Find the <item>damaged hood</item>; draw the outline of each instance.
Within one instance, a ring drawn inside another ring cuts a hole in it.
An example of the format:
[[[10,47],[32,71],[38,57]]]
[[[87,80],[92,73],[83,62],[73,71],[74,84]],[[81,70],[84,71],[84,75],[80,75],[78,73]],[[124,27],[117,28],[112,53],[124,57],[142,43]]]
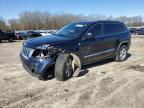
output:
[[[54,45],[55,45],[69,42],[74,39],[69,38],[67,38],[60,36],[54,35],[50,35],[50,36],[41,37],[30,39],[24,42],[24,46],[31,48],[35,48],[39,46],[46,45],[51,45],[49,46]]]

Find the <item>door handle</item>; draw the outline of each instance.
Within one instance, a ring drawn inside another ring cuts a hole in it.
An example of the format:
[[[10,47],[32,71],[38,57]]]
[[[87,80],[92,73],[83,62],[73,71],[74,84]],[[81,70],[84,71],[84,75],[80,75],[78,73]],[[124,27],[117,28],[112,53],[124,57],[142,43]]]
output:
[[[81,43],[78,43],[78,46],[81,46]]]

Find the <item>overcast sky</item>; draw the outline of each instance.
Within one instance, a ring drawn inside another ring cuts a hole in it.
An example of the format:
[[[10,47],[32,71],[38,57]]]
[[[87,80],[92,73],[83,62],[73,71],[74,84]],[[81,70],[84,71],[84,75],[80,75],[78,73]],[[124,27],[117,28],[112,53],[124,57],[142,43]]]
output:
[[[144,16],[144,0],[0,0],[0,17],[2,17],[6,19],[17,18],[18,18],[19,13],[23,12],[24,11],[33,11],[38,10],[44,12],[44,11],[48,11],[51,13],[56,13],[63,12],[77,14],[82,14],[87,15],[94,14],[98,14],[110,16],[135,16],[140,15]]]

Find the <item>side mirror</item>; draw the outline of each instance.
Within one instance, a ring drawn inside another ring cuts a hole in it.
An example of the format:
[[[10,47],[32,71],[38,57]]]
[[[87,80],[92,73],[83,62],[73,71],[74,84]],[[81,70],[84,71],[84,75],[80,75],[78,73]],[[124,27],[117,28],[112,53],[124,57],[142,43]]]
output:
[[[94,39],[96,37],[91,33],[87,33],[85,36],[85,37],[86,40],[90,39]]]

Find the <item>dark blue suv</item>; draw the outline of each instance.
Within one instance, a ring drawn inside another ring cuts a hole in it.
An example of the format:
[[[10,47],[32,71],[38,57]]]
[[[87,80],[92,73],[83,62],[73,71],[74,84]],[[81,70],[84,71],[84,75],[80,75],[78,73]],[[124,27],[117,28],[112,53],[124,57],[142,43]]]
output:
[[[88,64],[101,60],[109,58],[115,58],[116,61],[121,62],[127,59],[127,53],[130,46],[131,40],[131,35],[128,29],[125,25],[124,23],[117,21],[88,21],[86,22],[78,22],[69,24],[65,26],[54,34],[50,36],[40,37],[32,39],[27,40],[23,45],[22,52],[21,50],[20,56],[23,66],[30,74],[38,77],[41,79],[45,79],[49,76],[54,73],[55,76],[57,80],[63,81],[68,79],[73,76],[78,76],[79,73],[81,69],[81,66],[84,65]]]

